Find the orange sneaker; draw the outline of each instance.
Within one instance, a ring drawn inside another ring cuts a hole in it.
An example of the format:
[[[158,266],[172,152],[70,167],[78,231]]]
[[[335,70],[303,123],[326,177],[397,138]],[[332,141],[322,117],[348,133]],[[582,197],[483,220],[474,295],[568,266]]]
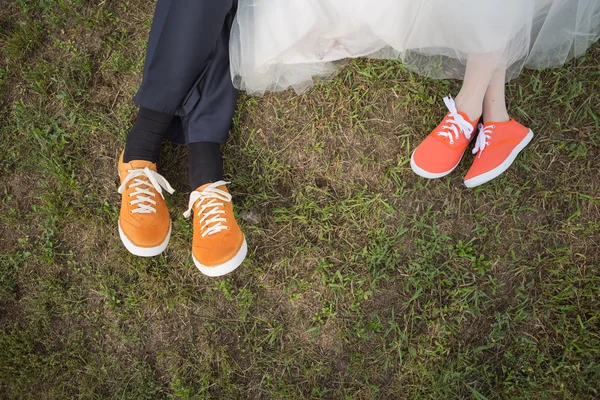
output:
[[[478,154],[466,176],[464,182],[467,187],[472,188],[483,184],[497,177],[508,169],[514,161],[519,153],[530,143],[534,136],[533,131],[512,119],[507,122],[489,122],[484,125],[479,124],[479,132],[473,152],[474,154]]]
[[[121,185],[118,190],[122,197],[121,208],[118,223],[120,238],[127,249],[134,255],[145,257],[155,256],[163,252],[168,244],[171,232],[171,219],[162,193],[163,189],[171,193],[175,192],[165,178],[156,172],[156,164],[147,161],[135,160],[128,163],[123,163],[123,153],[121,153],[118,167]]]
[[[430,179],[440,178],[452,172],[458,165],[464,154],[464,153],[470,142],[477,123],[470,121],[467,115],[457,110],[453,99],[449,96],[443,99],[449,111],[444,119],[413,152],[411,158],[411,168],[419,176]]]
[[[220,181],[201,186],[190,194],[189,209],[183,214],[187,219],[194,213],[192,254],[194,262],[198,269],[207,276],[215,277],[227,274],[239,267],[246,257],[247,251],[247,244],[244,236],[240,229],[233,212],[232,197],[226,187],[229,182]]]

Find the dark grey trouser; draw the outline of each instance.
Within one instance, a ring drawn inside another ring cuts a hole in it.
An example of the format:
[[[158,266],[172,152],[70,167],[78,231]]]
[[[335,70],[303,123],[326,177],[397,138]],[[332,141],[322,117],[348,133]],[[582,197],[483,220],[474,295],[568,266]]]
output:
[[[142,107],[176,116],[168,132],[168,139],[180,144],[205,141],[224,144],[227,138],[236,104],[237,92],[231,83],[229,61],[229,40],[231,27],[237,7],[237,0],[158,0],[148,43],[143,79],[141,87],[135,97],[136,104]]]

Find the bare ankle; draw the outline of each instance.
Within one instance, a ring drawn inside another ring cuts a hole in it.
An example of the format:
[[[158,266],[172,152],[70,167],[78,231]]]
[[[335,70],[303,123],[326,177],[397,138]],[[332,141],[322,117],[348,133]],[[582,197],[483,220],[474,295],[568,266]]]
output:
[[[506,111],[485,111],[484,109],[483,114],[483,120],[485,123],[490,122],[505,122],[510,121],[510,117]]]
[[[466,113],[470,121],[476,121],[481,117],[482,113],[482,106],[480,101],[474,100],[466,99],[459,93],[455,99],[455,103],[458,111]]]

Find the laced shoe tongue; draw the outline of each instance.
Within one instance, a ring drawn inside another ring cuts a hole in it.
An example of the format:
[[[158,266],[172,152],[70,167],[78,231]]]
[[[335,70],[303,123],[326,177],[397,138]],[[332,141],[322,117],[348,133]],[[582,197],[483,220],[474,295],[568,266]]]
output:
[[[202,237],[220,232],[227,229],[224,206],[226,202],[231,202],[231,196],[226,187],[229,182],[220,181],[213,183],[209,183],[200,187],[190,195],[190,199],[188,209],[184,214],[184,218],[188,218],[195,212],[199,218],[199,223],[203,232]]]
[[[157,204],[157,196],[164,198],[163,189],[172,194],[174,190],[165,178],[159,174],[155,170],[148,167],[142,168],[134,168],[142,165],[139,161],[136,166],[130,165],[131,168],[123,179],[118,191],[121,194],[128,190],[128,196],[131,200],[129,202],[130,206],[136,206],[130,211],[133,213],[147,214],[157,212],[156,206]]]
[[[199,187],[194,191],[196,192],[202,192],[208,187],[212,184],[210,183],[206,183],[208,184],[205,184]]]
[[[454,100],[449,96],[443,99],[448,111],[449,111],[444,120],[441,129],[436,135],[447,138],[452,146],[456,142],[454,141],[460,139],[461,135],[465,137],[467,141],[470,141],[474,126],[466,114],[457,110]]]
[[[469,122],[471,125],[475,126],[476,124],[472,121],[470,120],[469,116],[465,113],[461,111],[457,111],[457,113],[463,117],[465,121]]]
[[[157,171],[156,164],[148,161],[142,160],[134,160],[127,164],[131,165],[131,169],[142,169],[147,168],[151,170],[156,172]]]
[[[480,158],[485,148],[490,145],[493,135],[495,127],[494,123],[486,123],[485,125],[481,124],[478,125],[479,133],[476,140],[475,146],[472,151],[473,155],[479,153]]]

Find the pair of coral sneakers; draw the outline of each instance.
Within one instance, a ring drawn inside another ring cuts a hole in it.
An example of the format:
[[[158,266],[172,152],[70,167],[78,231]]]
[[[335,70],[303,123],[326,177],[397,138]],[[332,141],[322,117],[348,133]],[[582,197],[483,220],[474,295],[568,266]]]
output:
[[[532,131],[512,119],[506,122],[488,122],[478,125],[478,121],[470,121],[466,114],[457,110],[452,97],[445,97],[444,101],[449,111],[443,120],[415,150],[411,157],[411,168],[417,175],[430,179],[440,178],[449,174],[458,166],[477,129],[479,131],[473,151],[476,156],[471,167],[464,179],[465,186],[471,188],[481,185],[497,177],[507,170],[522,150],[527,146],[534,136]]]
[[[119,188],[122,198],[120,214],[118,224],[120,237],[126,248],[134,255],[145,257],[157,256],[165,250],[170,240],[172,223],[163,192],[174,193],[173,189],[166,179],[157,172],[156,164],[138,159],[125,164],[121,153],[118,167],[121,184]],[[188,210],[183,214],[187,218],[193,215],[193,229],[192,258],[198,269],[207,276],[222,276],[236,269],[245,259],[247,252],[247,244],[233,213],[232,197],[227,188],[228,182],[220,181],[201,186],[190,194]]]

